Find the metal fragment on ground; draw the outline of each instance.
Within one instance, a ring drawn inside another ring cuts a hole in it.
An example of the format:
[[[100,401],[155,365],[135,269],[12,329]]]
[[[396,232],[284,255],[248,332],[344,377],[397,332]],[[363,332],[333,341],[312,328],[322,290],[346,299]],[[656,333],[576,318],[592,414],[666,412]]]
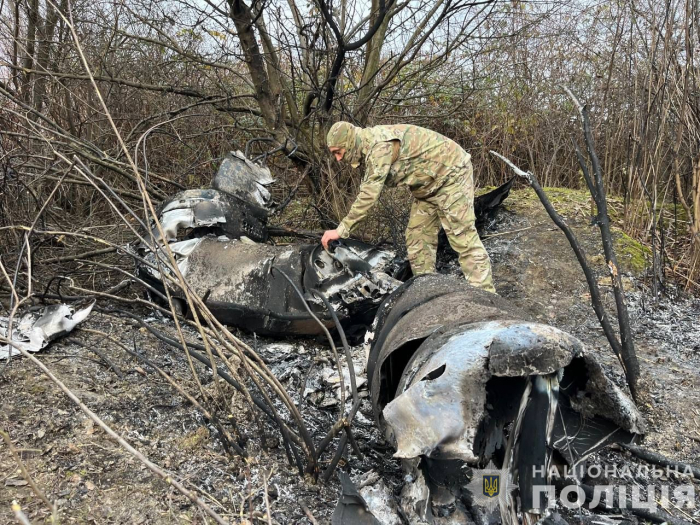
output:
[[[248,159],[240,150],[228,154],[224,159],[212,183],[213,188],[235,196],[244,201],[265,208],[269,206],[272,200],[271,195],[267,187],[273,183],[274,179],[269,169]]]
[[[546,483],[531,472],[548,472],[554,448],[570,467],[611,442],[628,443],[645,431],[645,422],[630,399],[609,380],[578,339],[558,329],[536,322],[500,297],[470,287],[462,278],[429,274],[407,282],[384,301],[377,315],[368,369],[375,419],[416,481],[425,473],[431,502],[439,496],[442,503],[462,500],[473,468],[483,468],[490,460],[513,473],[521,508],[500,512],[505,523],[518,512],[546,515],[546,502],[532,500],[532,485]],[[416,519],[429,519],[430,511],[421,506],[415,496],[418,486],[404,490],[404,511],[416,513]]]
[[[238,152],[226,157],[212,183],[214,189],[188,190],[175,195],[159,209],[159,220],[178,267],[193,292],[203,298],[213,315],[222,322],[264,335],[320,335],[324,331],[306,310],[306,303],[327,328],[334,329],[334,324],[319,293],[329,301],[352,338],[359,337],[371,322],[382,299],[401,284],[391,274],[397,269],[392,252],[353,240],[338,242],[328,252],[319,245],[274,246],[263,242],[268,238],[267,221],[271,199],[265,187],[273,181],[268,170],[251,162]],[[174,276],[161,244],[154,223],[145,241],[129,247],[150,264],[139,264],[139,275],[162,293],[165,280],[160,272]],[[168,286],[181,312],[187,314],[183,295],[177,286]],[[304,295],[301,299],[295,287]]]
[[[15,319],[11,328],[11,340],[13,344],[29,352],[36,352],[46,347],[49,343],[70,332],[80,323],[88,317],[94,305],[94,303],[76,312],[73,307],[63,304],[47,306],[40,311],[27,313],[20,320]],[[6,359],[11,356],[19,355],[20,351],[9,344],[0,345],[0,359]],[[0,316],[0,336],[8,338],[9,318]]]
[[[193,292],[206,299],[206,303],[213,315],[222,322],[264,335],[315,335],[324,333],[319,325],[307,311],[304,302],[308,303],[313,313],[330,329],[334,324],[322,300],[316,296],[316,292],[324,295],[334,308],[341,323],[345,324],[349,330],[370,324],[382,299],[402,283],[384,272],[393,259],[393,254],[356,241],[345,241],[335,249],[343,253],[342,261],[318,245],[275,246],[221,237],[203,237],[170,244],[178,266]],[[160,274],[151,267],[141,267],[140,275],[158,289],[164,290]],[[157,261],[154,252],[146,252],[144,257],[155,265]],[[175,298],[181,298],[183,294],[175,287],[170,288]],[[301,291],[305,298],[300,298],[294,287]]]
[[[367,504],[350,478],[345,472],[339,470],[338,477],[341,483],[341,494],[332,517],[332,525],[380,525],[381,523],[369,510]]]

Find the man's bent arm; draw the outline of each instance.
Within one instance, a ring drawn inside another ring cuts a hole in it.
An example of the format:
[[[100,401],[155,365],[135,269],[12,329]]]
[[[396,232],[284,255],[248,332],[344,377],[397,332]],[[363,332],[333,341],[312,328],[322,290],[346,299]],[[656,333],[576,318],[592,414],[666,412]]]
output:
[[[341,238],[347,238],[356,225],[365,218],[367,214],[377,201],[385,183],[392,162],[393,150],[391,142],[383,142],[374,146],[367,158],[367,171],[360,187],[358,195],[347,215],[338,226],[337,231]]]

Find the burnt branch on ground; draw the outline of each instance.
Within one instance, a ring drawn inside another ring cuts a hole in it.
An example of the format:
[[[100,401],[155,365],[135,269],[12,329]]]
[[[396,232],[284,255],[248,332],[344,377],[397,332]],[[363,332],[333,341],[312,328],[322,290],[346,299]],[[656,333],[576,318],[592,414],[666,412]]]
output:
[[[611,324],[602,301],[598,284],[595,276],[587,261],[584,251],[572,230],[561,215],[555,210],[534,174],[530,172],[526,172],[515,166],[512,162],[495,151],[490,152],[505,162],[519,176],[526,180],[533,189],[550,217],[555,224],[565,235],[584,273],[589,289],[591,297],[591,303],[607,339],[622,367],[633,397],[638,400],[639,369],[633,345],[630,352],[631,336],[624,340],[628,346],[624,347],[619,341]],[[616,263],[610,273],[614,278],[621,280]],[[624,321],[620,320],[622,326],[626,321],[626,329],[629,335],[629,319],[625,309]],[[620,282],[619,290],[622,295],[622,301],[624,306],[624,296]],[[610,244],[608,248],[614,256],[611,237]],[[608,237],[610,236],[609,222],[608,227],[605,231]],[[587,179],[591,188],[593,183]]]
[[[595,223],[599,228],[605,257],[609,271],[616,303],[620,337],[620,349],[629,386],[634,398],[638,399],[640,393],[640,371],[633,340],[623,286],[613,242],[611,231],[601,165],[595,149],[592,134],[588,106],[580,103],[570,90],[565,88],[567,94],[571,97],[577,108],[582,121],[584,138],[593,172],[593,177],[589,174],[587,165],[583,160],[582,155],[578,155],[580,165],[597,208]]]

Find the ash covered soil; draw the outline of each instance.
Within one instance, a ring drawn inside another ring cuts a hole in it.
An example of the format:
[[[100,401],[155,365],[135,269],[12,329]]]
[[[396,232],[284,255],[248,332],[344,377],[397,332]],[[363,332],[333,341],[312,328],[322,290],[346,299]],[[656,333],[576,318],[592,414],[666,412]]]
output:
[[[339,482],[317,483],[302,477],[288,463],[277,431],[257,412],[250,410],[240,394],[223,381],[215,384],[209,371],[195,364],[205,392],[223,391],[235,409],[231,415],[244,439],[249,458],[226,455],[214,425],[151,368],[101,336],[80,329],[36,355],[93,411],[151,460],[167,470],[189,488],[198,488],[208,504],[231,522],[269,522],[265,516],[268,505],[273,523],[328,523],[339,494]],[[210,523],[194,504],[153,475],[96,426],[29,361],[14,358],[0,377],[0,428],[8,433],[35,482],[57,506],[60,523]],[[673,290],[657,302],[651,301],[644,274],[645,249],[618,232],[617,245],[621,271],[625,273],[628,302],[640,364],[649,384],[649,395],[640,407],[650,427],[642,446],[684,462],[700,464],[700,300]],[[566,330],[583,340],[618,385],[624,386],[623,374],[595,318],[583,275],[563,234],[555,228],[531,193],[524,189],[512,193],[484,241],[492,259],[497,291],[544,322]],[[339,416],[338,383],[330,350],[318,341],[299,339],[276,341],[239,333],[239,338],[255,346],[298,405],[317,443]],[[172,324],[141,308],[103,303],[81,327],[105,332],[154,362],[194,395],[198,390],[183,354],[153,337],[149,332],[110,309],[128,308],[162,332],[175,335]],[[353,425],[363,459],[348,451],[341,465],[360,485],[375,486],[381,477],[388,491],[398,493],[402,482],[401,468],[375,428],[365,383],[360,388],[364,401]],[[590,205],[582,193],[551,189],[552,201],[574,227],[592,265],[596,268],[609,312],[615,306],[601,255],[598,229],[589,225]],[[28,487],[5,443],[0,443],[0,524],[15,522],[10,505],[16,499],[33,523],[50,522],[50,513]],[[619,450],[607,450],[600,460],[637,466],[640,461]],[[355,367],[363,378],[367,347],[353,347]],[[671,507],[670,512],[682,519],[698,518],[698,510],[687,510],[685,515]],[[455,262],[448,262],[440,271],[459,272]],[[322,458],[322,468],[331,460],[329,453]]]

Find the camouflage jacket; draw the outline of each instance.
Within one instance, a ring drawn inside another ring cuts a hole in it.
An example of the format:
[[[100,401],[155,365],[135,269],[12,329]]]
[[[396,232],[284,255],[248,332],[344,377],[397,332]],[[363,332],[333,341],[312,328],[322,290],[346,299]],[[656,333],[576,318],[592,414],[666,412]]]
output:
[[[470,156],[458,144],[434,131],[411,125],[381,125],[370,128],[358,129],[362,150],[366,165],[366,171],[356,199],[348,213],[337,228],[339,235],[344,238],[349,236],[354,227],[364,218],[377,201],[384,185],[391,187],[399,185],[408,186],[415,198],[425,198],[434,194],[448,179],[461,171],[463,167],[469,164]]]

